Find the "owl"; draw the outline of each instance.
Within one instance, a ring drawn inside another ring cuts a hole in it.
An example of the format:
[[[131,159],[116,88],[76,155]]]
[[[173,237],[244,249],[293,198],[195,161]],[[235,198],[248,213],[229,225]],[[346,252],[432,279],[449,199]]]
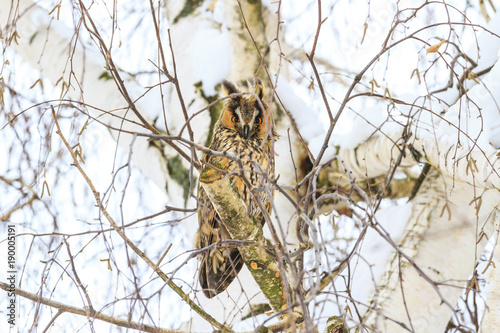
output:
[[[225,151],[233,153],[240,158],[243,165],[243,174],[248,182],[249,186],[244,182],[236,161],[217,156],[207,154],[202,158],[203,168],[217,165],[217,169],[228,173],[231,183],[245,203],[249,213],[264,225],[264,215],[256,200],[261,200],[268,213],[272,212],[268,197],[263,193],[255,197],[252,192],[255,188],[261,185],[266,177],[274,178],[274,171],[275,167],[273,143],[277,136],[270,110],[263,100],[264,92],[264,87],[260,79],[255,79],[253,90],[254,95],[250,94],[241,94],[228,99],[214,128],[210,149],[221,152]],[[211,298],[225,290],[234,279],[243,266],[243,260],[238,249],[227,242],[231,237],[221,221],[209,198],[203,188],[199,184],[198,189],[198,209],[199,229],[194,243],[199,250],[214,245],[201,253],[199,257],[200,261],[199,280],[205,296]],[[223,81],[223,85],[228,95],[240,92],[236,85],[227,81]]]

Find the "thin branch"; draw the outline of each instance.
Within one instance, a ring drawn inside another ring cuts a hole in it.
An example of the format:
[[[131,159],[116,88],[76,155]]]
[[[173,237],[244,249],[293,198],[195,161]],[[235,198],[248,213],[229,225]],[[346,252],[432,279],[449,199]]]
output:
[[[220,329],[224,328],[225,329],[231,331],[231,329],[221,324],[211,316],[204,311],[201,307],[192,301],[186,293],[170,279],[167,276],[155,263],[128,238],[107,211],[101,201],[100,195],[95,188],[92,182],[79,163],[77,157],[63,135],[60,128],[54,108],[52,108],[52,114],[57,128],[57,132],[73,159],[73,164],[79,171],[87,183],[91,190],[98,206],[101,211],[113,228],[133,251],[147,263],[149,267],[153,269],[161,279],[167,283],[171,289],[179,295],[183,301],[187,303],[191,308],[203,318],[216,327]]]
[[[114,63],[111,53],[100,35],[94,22],[83,2],[79,0],[84,25],[93,38],[95,38],[106,61],[106,68],[111,74],[120,92],[125,99],[129,107],[141,122],[145,128],[156,134],[160,134],[160,132],[149,123],[136,107],[134,102],[129,95],[123,79],[121,77],[117,68]],[[170,141],[166,142],[184,158],[191,163],[191,158],[179,147]],[[193,161],[196,168],[199,168],[199,162]],[[87,21],[93,26],[89,28]],[[182,98],[180,94],[180,98]]]
[[[57,313],[51,319],[42,333],[46,333],[51,327],[51,326],[59,316],[65,312],[65,310],[63,309],[59,309]]]
[[[14,293],[19,296],[23,297],[37,303],[49,306],[59,310],[58,314],[52,318],[51,323],[55,320],[60,313],[66,312],[75,314],[89,318],[99,320],[110,323],[117,326],[138,330],[145,332],[158,333],[183,333],[179,331],[156,327],[151,325],[134,322],[110,316],[99,312],[95,312],[90,316],[88,310],[66,304],[49,299],[36,294],[34,294],[16,287]],[[0,281],[0,289],[1,289],[7,292],[12,292],[8,284]]]

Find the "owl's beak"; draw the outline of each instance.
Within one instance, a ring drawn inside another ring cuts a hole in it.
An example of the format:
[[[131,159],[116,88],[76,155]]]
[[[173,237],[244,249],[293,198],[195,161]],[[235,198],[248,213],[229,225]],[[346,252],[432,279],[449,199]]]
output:
[[[242,134],[244,139],[248,139],[250,131],[250,129],[249,124],[245,123],[243,127],[243,129]]]

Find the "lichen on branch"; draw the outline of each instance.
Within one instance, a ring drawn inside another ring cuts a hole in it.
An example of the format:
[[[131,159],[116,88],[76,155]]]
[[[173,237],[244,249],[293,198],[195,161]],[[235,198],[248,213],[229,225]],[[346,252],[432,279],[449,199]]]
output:
[[[275,312],[286,308],[286,300],[282,276],[275,258],[264,249],[266,242],[260,222],[253,216],[249,215],[245,204],[231,184],[228,175],[224,175],[216,170],[207,168],[203,170],[200,176],[200,182],[213,204],[222,222],[234,240],[254,241],[254,245],[244,246],[238,248],[247,267],[267,299]]]

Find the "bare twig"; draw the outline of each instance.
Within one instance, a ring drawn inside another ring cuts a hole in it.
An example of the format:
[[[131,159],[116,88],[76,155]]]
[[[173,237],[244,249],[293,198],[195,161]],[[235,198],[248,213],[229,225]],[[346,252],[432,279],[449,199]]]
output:
[[[80,308],[59,302],[28,292],[19,288],[15,288],[15,294],[37,303],[52,307],[59,310],[57,314],[52,319],[47,328],[51,325],[59,315],[65,312],[71,313],[83,316],[88,318],[95,319],[107,322],[117,326],[138,330],[145,332],[158,333],[183,333],[179,331],[161,328],[146,324],[139,323],[110,316],[96,311],[92,314],[89,314],[89,310]],[[7,291],[12,291],[7,283],[0,282],[0,289]]]
[[[192,301],[189,297],[183,290],[167,277],[167,275],[152,261],[128,238],[124,234],[123,230],[118,226],[102,204],[101,202],[100,195],[95,188],[92,182],[80,165],[78,161],[77,157],[63,135],[59,126],[56,114],[52,107],[52,114],[57,128],[57,132],[73,159],[73,164],[79,171],[85,180],[92,192],[100,210],[114,229],[132,250],[147,263],[149,267],[153,269],[161,279],[167,283],[171,289],[179,295],[183,301],[187,303],[190,307],[202,317],[216,327],[220,329],[224,328],[233,331],[221,324],[208,314],[198,305]]]

